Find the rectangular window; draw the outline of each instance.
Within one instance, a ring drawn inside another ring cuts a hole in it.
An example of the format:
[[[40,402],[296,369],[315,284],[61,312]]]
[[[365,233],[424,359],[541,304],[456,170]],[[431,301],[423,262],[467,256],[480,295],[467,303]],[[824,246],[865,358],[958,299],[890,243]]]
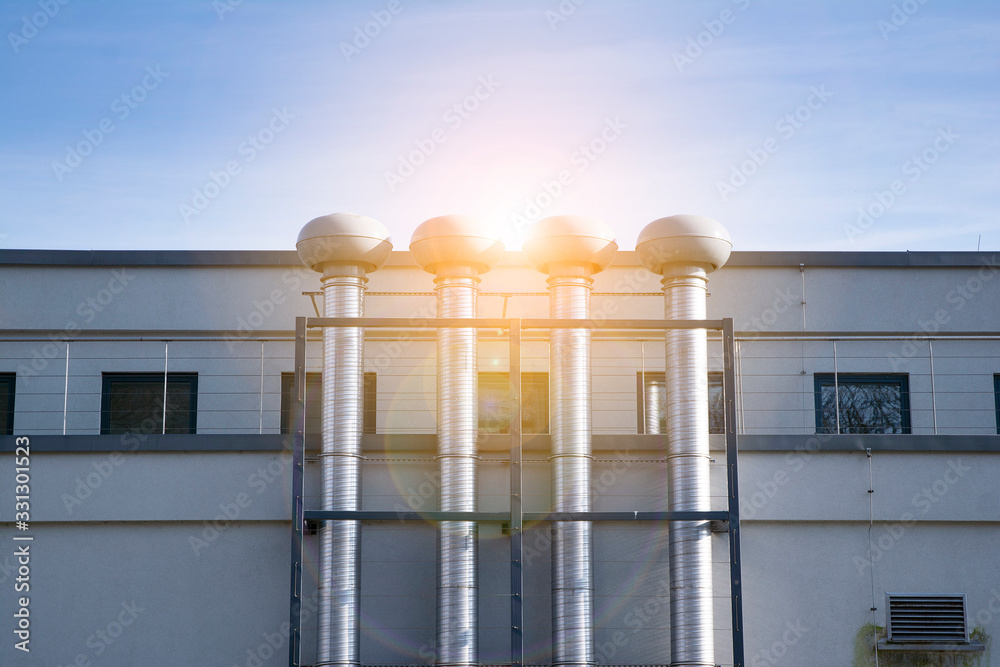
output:
[[[836,381],[833,373],[815,373],[815,404],[817,433],[867,434],[910,434],[910,426],[908,376],[904,374],[837,374]]]
[[[197,373],[168,373],[166,385],[166,419],[164,431],[164,373],[103,373],[101,434],[142,433],[196,434],[197,402]]]
[[[646,424],[647,410],[650,418],[657,421],[657,432],[649,428],[649,432],[664,433],[666,428],[666,407],[665,376],[664,372],[649,372],[645,373],[637,372],[638,409],[637,414],[637,432],[642,434],[647,432]],[[725,411],[723,389],[723,372],[709,372],[708,380],[709,434],[725,434]]]
[[[1000,374],[994,374],[994,387],[995,403],[996,413],[997,433],[1000,434]]]
[[[478,374],[478,421],[479,431],[483,433],[501,434],[510,432],[510,405],[509,374],[504,372],[484,372]],[[522,433],[545,434],[549,432],[549,406],[548,373],[540,372],[523,372],[521,376],[521,402],[520,407]]]
[[[313,372],[306,375],[305,433],[322,433],[322,373]],[[363,434],[376,434],[376,415],[377,377],[375,372],[365,372],[364,377],[363,400]],[[282,434],[292,433],[292,418],[294,373],[281,373],[281,406],[280,429]]]
[[[0,373],[0,435],[13,435],[14,408],[16,373]]]

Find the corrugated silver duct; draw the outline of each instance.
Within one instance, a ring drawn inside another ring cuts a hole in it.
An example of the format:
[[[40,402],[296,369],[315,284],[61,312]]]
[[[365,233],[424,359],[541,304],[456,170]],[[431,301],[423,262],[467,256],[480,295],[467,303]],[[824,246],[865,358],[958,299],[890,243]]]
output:
[[[552,509],[556,512],[591,511],[591,379],[590,332],[587,328],[554,329],[550,334],[550,417],[552,484]],[[550,315],[553,319],[590,319],[591,275],[604,269],[613,259],[617,246],[610,231],[601,221],[575,216],[558,216],[541,220],[532,229],[524,245],[526,256],[535,268],[548,275]],[[594,638],[594,595],[592,523],[584,521],[552,522],[552,665],[583,667],[596,664]]]
[[[550,390],[552,486],[553,510],[557,512],[591,511],[591,388],[590,331],[586,329],[556,329],[550,333]],[[595,665],[593,626],[593,600],[594,594],[592,540],[592,523],[583,521],[552,523],[552,605],[553,665]],[[588,277],[551,277],[549,281],[550,317],[586,319],[590,317],[590,294],[592,280]]]
[[[321,470],[322,474],[322,510],[360,510],[360,462],[362,454],[363,414],[363,369],[364,333],[359,327],[338,327],[324,329],[322,392],[323,396]],[[325,317],[362,317],[367,272],[377,270],[388,258],[392,247],[386,229],[374,219],[345,213],[315,218],[300,231],[297,248],[304,263],[322,274]],[[360,522],[325,521],[320,530],[317,665],[360,666],[359,625],[359,570]]]
[[[658,381],[644,380],[644,415],[645,419],[644,430],[645,434],[661,434],[661,426],[660,421],[663,416],[664,384]]]
[[[438,455],[441,480],[440,503],[442,511],[476,511],[477,432],[478,428],[477,331],[472,328],[439,329],[437,342],[438,366],[437,387]],[[438,665],[474,665],[478,659],[477,557],[478,551],[478,532],[476,522],[447,521],[441,523],[439,539],[439,575],[437,617]],[[451,277],[437,279],[438,317],[476,317],[477,278]]]
[[[669,507],[671,511],[710,511],[707,379],[707,345],[705,329],[667,331],[666,339],[666,431],[670,447],[668,463]],[[669,542],[671,589],[671,661],[673,665],[697,665],[714,666],[711,529],[709,522],[672,522],[669,528]],[[697,277],[664,277],[663,283],[666,302],[665,319],[705,319],[706,281],[704,270]]]
[[[327,510],[360,510],[360,470],[363,409],[363,330],[353,328],[328,328],[323,331],[324,369],[322,381],[323,403],[323,450],[320,455],[322,474],[322,509]],[[356,521],[327,521],[320,531],[318,665],[360,665],[358,613],[359,607],[359,565],[360,523]],[[364,277],[336,276],[323,280],[325,317],[363,317]]]
[[[477,330],[473,328],[439,328],[437,336],[437,417],[438,457],[441,480],[440,505],[442,511],[476,512],[476,478],[478,427],[478,385]],[[483,236],[479,222],[463,216],[443,216],[423,222],[414,232],[410,247],[416,262],[424,269],[435,274],[438,318],[476,318],[479,274],[490,270],[502,254],[503,246],[496,240]],[[438,529],[437,664],[449,667],[470,667],[478,662],[478,593],[477,578],[478,536],[477,523],[470,521],[443,521]]]
[[[666,429],[668,445],[669,510],[674,511],[710,511],[707,379],[707,342],[705,329],[667,331],[665,338],[666,356]],[[666,319],[706,319],[707,273],[726,263],[731,247],[727,231],[714,220],[693,216],[674,216],[655,221],[641,231],[636,248],[641,262],[652,271],[662,276]],[[709,667],[715,666],[712,584],[711,532],[709,523],[684,521],[669,524],[671,665]]]

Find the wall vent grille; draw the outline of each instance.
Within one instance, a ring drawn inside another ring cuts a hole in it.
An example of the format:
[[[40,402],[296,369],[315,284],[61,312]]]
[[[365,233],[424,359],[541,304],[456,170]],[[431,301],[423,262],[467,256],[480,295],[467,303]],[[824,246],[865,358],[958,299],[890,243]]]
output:
[[[965,594],[928,594],[906,593],[886,593],[887,625],[887,641],[897,643],[918,643],[922,642],[939,643],[969,643],[965,603],[966,599]]]

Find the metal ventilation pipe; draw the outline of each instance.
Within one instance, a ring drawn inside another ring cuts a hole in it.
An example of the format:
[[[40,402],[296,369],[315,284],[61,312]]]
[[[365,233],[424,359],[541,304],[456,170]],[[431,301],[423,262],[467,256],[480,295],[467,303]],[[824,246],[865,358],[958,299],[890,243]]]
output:
[[[648,381],[643,377],[644,388],[644,411],[645,423],[644,434],[661,434],[661,429],[660,420],[663,415],[662,408],[664,389],[664,383],[657,381]]]
[[[363,418],[363,329],[354,327],[325,328],[323,335],[322,418],[322,510],[360,510],[360,467]],[[374,219],[347,213],[339,213],[312,219],[300,232],[296,246],[302,261],[311,268],[321,273],[326,317],[362,317],[366,274],[381,268],[393,248],[387,230]],[[360,666],[359,641],[359,563],[360,523],[356,521],[325,521],[320,531],[319,594],[317,665]]]
[[[478,331],[474,328],[439,328],[437,336],[437,410],[438,458],[441,483],[440,506],[441,511],[476,512],[476,475],[478,428],[478,371],[477,348]],[[503,244],[482,234],[482,225],[474,219],[462,216],[442,216],[425,221],[414,231],[410,245],[414,260],[422,269],[435,274],[438,318],[476,318],[479,275],[490,270],[503,254]],[[478,601],[477,570],[478,537],[477,524],[472,521],[444,521],[440,523],[438,544],[437,665],[453,667],[471,667],[478,662]]]
[[[668,447],[669,511],[710,511],[707,379],[707,342],[705,329],[666,331],[666,427]],[[646,226],[638,237],[636,249],[640,262],[649,270],[662,276],[666,319],[706,319],[707,274],[721,267],[729,257],[732,245],[728,232],[719,222],[701,216],[679,215],[659,219]],[[714,667],[711,531],[709,522],[682,521],[669,524],[671,665],[676,666]]]
[[[550,391],[552,486],[552,505],[555,512],[591,511],[591,391],[590,332],[587,328],[554,329],[550,335]],[[542,219],[530,231],[523,248],[528,260],[538,271],[548,274],[550,313],[551,318],[589,319],[592,276],[610,265],[617,249],[613,234],[603,223],[595,219],[575,216],[558,216]],[[593,592],[592,523],[587,521],[557,522],[552,523],[552,603],[553,665],[582,667],[596,664],[593,627]]]

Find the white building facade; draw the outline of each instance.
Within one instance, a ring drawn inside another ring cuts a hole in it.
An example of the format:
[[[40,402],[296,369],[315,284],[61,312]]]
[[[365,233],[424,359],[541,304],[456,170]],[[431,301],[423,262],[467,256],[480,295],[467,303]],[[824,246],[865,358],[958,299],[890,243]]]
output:
[[[288,665],[294,346],[295,318],[323,313],[319,274],[304,267],[295,251],[50,251],[0,250],[0,410],[5,416],[0,437],[0,619],[0,663],[14,665]],[[905,652],[892,640],[878,654],[880,664],[990,664],[990,639],[1000,628],[1000,267],[992,253],[735,252],[725,267],[709,276],[708,318],[733,318],[736,331],[736,431],[739,443],[745,665],[874,665],[872,623],[886,626],[887,593],[963,594],[966,644],[942,641]],[[413,328],[366,331],[362,510],[437,510],[435,312],[432,277],[406,252],[394,251],[386,265],[368,275],[365,316],[407,318]],[[663,334],[657,330],[592,330],[593,511],[666,511],[666,443],[657,419],[665,367]],[[431,521],[362,522],[360,584],[361,662],[365,665],[421,665],[435,662],[436,525]],[[667,537],[663,523],[612,521],[593,524],[594,656],[601,665],[670,664]],[[483,329],[478,335],[478,510],[509,512],[508,342],[504,331]],[[550,348],[547,331],[525,331],[521,345],[524,512],[551,511],[549,398]],[[479,663],[510,664],[510,526],[487,521],[478,531]],[[551,664],[551,538],[545,521],[524,526],[524,663]],[[634,252],[618,252],[609,268],[594,276],[591,319],[662,319],[660,279],[641,266]],[[546,279],[518,252],[508,252],[480,279],[479,318],[547,318]],[[727,509],[721,338],[708,333],[712,510]],[[314,331],[307,342],[305,506],[318,507],[320,337]],[[715,661],[733,665],[729,537],[722,529],[713,536]],[[307,531],[302,572],[302,665],[315,664],[317,537]],[[30,468],[30,528],[17,530],[15,490],[21,468]],[[16,648],[20,597],[30,597],[30,654]],[[18,549],[30,544],[29,589],[19,591]],[[18,444],[31,446],[27,467],[18,461]]]

